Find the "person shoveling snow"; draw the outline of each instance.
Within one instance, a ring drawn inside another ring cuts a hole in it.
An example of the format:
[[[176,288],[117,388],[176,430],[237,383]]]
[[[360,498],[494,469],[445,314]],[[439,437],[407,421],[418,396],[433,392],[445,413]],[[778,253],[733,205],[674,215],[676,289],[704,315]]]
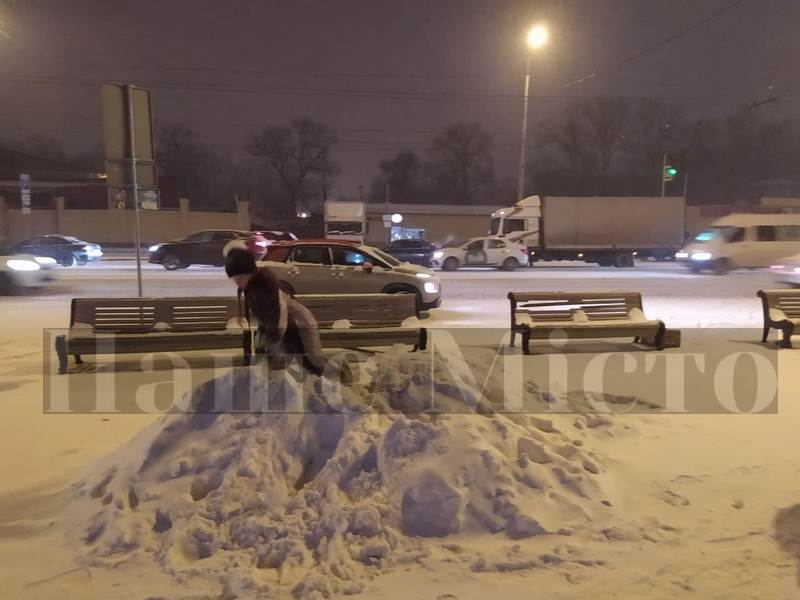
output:
[[[257,351],[266,353],[271,366],[278,367],[284,366],[289,356],[302,354],[304,367],[318,375],[322,375],[326,365],[326,360],[322,354],[317,322],[309,310],[281,288],[277,279],[268,268],[258,268],[251,252],[240,248],[233,248],[226,254],[226,275],[237,284],[238,289],[244,296],[248,311],[258,319],[258,336]]]

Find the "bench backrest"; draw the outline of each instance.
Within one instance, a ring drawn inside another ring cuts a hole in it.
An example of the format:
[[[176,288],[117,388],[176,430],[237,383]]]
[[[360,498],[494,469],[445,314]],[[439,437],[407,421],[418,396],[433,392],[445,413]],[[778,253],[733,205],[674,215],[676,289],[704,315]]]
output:
[[[800,289],[775,289],[771,290],[761,290],[757,293],[762,299],[765,312],[770,308],[780,309],[789,319],[800,319]]]
[[[345,319],[349,320],[352,327],[397,327],[407,318],[416,316],[416,298],[414,294],[403,294],[355,294],[333,295],[298,295],[294,297],[310,310],[321,328],[330,328],[335,321]]]
[[[531,320],[536,322],[559,321],[571,321],[575,312],[582,309],[589,321],[629,319],[629,310],[635,308],[642,309],[641,293],[635,292],[607,292],[593,293],[571,292],[528,292],[518,293],[512,292],[507,295],[511,303],[511,316],[513,324],[516,312],[530,315]]]
[[[207,331],[223,331],[228,327],[229,321],[239,316],[236,297],[194,297],[192,298],[76,298],[72,300],[70,326],[91,326],[96,333],[145,333],[153,331],[190,332]]]

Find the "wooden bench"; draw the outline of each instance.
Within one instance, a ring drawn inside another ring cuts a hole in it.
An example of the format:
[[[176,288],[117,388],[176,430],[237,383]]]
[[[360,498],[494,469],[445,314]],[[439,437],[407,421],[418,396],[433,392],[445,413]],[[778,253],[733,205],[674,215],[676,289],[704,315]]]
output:
[[[782,348],[792,348],[791,337],[800,323],[800,289],[774,289],[772,290],[758,290],[757,295],[762,301],[764,323],[763,328],[762,343],[766,343],[771,329],[779,329],[782,333],[782,339],[777,343]]]
[[[530,339],[549,339],[552,333],[557,331],[565,333],[567,337],[576,339],[632,337],[635,344],[645,341],[660,350],[664,348],[665,325],[661,320],[646,320],[642,311],[641,294],[633,292],[609,292],[593,293],[571,292],[540,292],[520,293],[510,292],[508,296],[510,303],[511,329],[511,344],[513,348],[516,335],[521,334],[523,353],[530,354]]]
[[[322,347],[335,348],[351,348],[389,346],[396,344],[412,345],[414,350],[425,350],[427,343],[427,330],[420,326],[404,327],[403,323],[406,319],[417,316],[415,294],[377,294],[299,295],[294,297],[311,311],[319,325]],[[333,328],[334,322],[345,319],[350,322],[350,328]]]
[[[82,363],[81,355],[181,351],[241,348],[243,352],[245,364],[249,364],[252,348],[252,334],[249,328],[237,327],[239,313],[237,297],[194,297],[190,298],[76,298],[72,300],[69,333],[55,337],[55,347],[59,361],[59,374],[67,372],[68,356],[74,355],[76,363]]]

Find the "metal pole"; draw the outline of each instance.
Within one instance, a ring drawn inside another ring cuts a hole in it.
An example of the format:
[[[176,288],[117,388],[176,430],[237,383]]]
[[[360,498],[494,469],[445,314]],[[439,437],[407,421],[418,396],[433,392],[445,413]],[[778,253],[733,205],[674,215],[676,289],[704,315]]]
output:
[[[526,68],[524,90],[524,100],[521,135],[520,159],[518,175],[517,197],[519,201],[524,198],[525,179],[526,157],[528,118],[528,107],[529,101],[531,57],[529,53],[526,60]]]
[[[141,299],[143,295],[141,264],[141,235],[140,208],[138,198],[138,184],[136,164],[135,138],[134,129],[133,86],[127,83],[126,88],[128,108],[128,123],[129,145],[131,172],[131,182],[135,212],[135,245],[138,295]]]
[[[686,170],[684,174],[683,196],[685,200],[687,198],[688,186],[688,170]]]
[[[661,179],[661,197],[665,197],[665,183],[666,183],[665,179],[666,163],[667,157],[666,153],[662,156]]]

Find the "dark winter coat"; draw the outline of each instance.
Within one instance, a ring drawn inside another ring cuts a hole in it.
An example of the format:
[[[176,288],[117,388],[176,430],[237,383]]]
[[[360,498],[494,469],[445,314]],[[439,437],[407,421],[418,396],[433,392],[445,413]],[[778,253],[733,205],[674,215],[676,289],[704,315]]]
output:
[[[309,310],[281,288],[278,281],[269,269],[261,268],[251,277],[243,292],[248,313],[257,319],[259,336],[258,345],[269,355],[304,355],[307,368],[320,375],[325,367],[325,360],[322,354],[317,322]]]

